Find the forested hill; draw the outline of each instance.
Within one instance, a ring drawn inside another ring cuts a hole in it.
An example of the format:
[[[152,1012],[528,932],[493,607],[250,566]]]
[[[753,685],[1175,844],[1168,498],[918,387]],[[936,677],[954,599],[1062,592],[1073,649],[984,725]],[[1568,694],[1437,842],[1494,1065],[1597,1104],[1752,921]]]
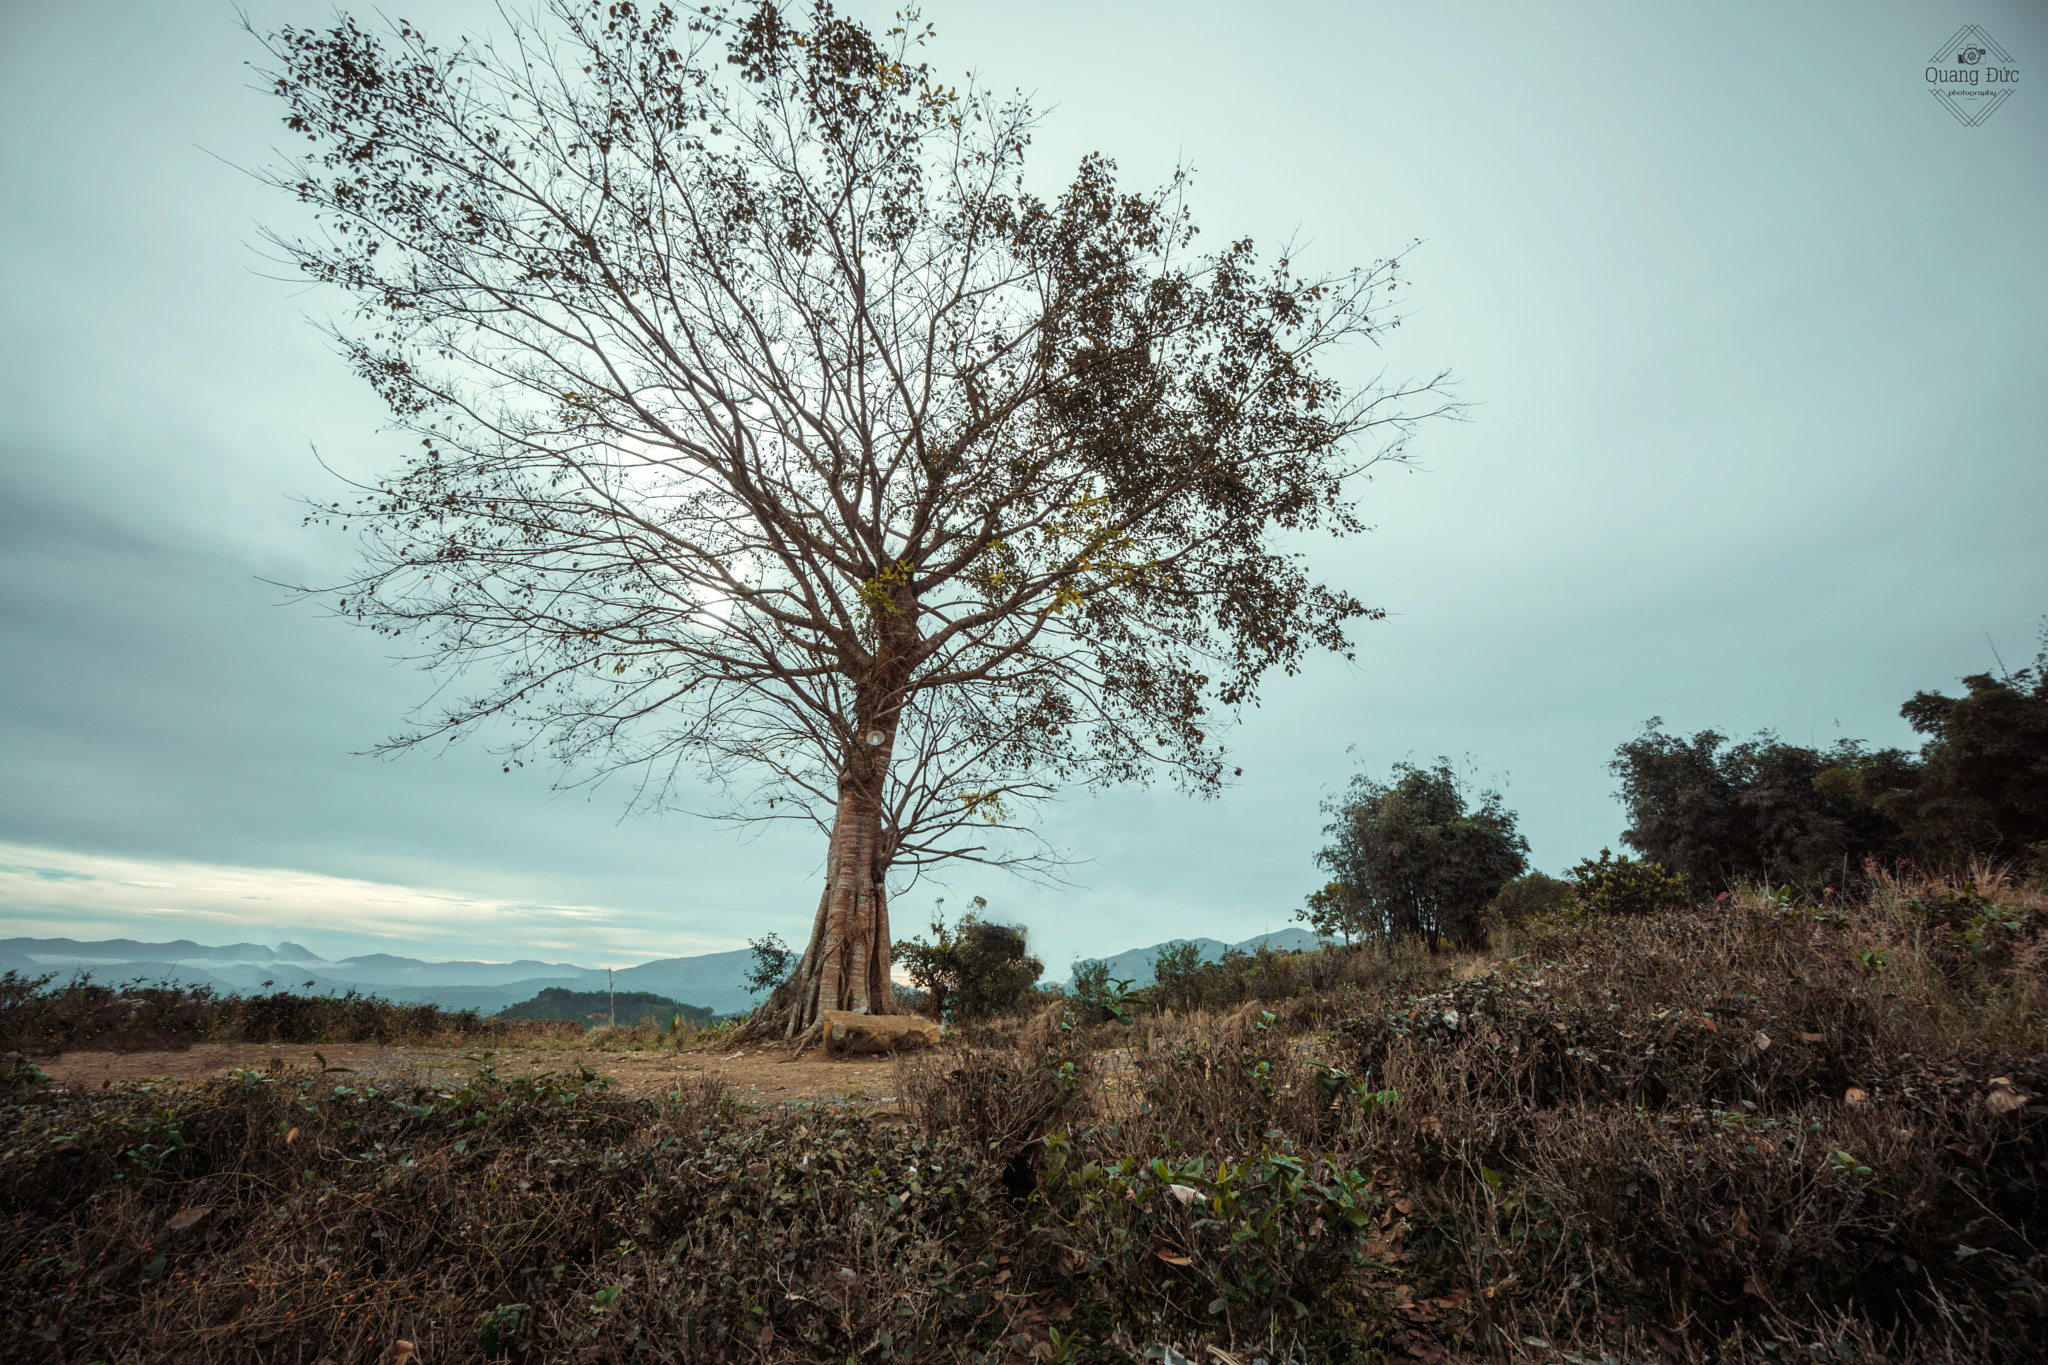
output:
[[[606,1020],[629,1025],[651,1015],[665,1027],[678,1015],[688,1022],[706,1023],[715,1015],[711,1008],[683,1003],[668,997],[644,991],[576,991],[557,987],[543,988],[534,998],[506,1007],[493,1017],[503,1020],[573,1020],[588,1023]]]

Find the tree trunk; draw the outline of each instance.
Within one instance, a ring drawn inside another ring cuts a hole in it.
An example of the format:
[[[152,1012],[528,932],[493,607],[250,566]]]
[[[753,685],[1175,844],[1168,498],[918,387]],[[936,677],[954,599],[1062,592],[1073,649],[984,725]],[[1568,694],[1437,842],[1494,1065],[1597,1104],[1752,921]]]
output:
[[[861,744],[842,773],[823,890],[807,948],[791,976],[752,1014],[735,1039],[742,1041],[797,1037],[827,1009],[879,1014],[902,1013],[894,1001],[890,976],[891,942],[886,896],[886,874],[890,859],[882,828],[882,790],[893,733],[878,728],[861,732],[883,734],[881,745]]]

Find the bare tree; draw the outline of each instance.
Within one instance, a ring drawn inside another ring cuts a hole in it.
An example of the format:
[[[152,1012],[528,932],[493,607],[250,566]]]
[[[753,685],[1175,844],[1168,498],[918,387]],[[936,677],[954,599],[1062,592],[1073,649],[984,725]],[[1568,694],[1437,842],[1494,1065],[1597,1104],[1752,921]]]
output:
[[[1035,197],[1021,177],[1033,116],[1024,100],[942,85],[914,57],[931,32],[903,24],[877,35],[820,4],[801,28],[768,3],[730,14],[556,0],[544,25],[513,24],[504,41],[439,49],[409,25],[278,31],[263,38],[290,128],[312,145],[265,175],[315,213],[313,226],[268,238],[299,271],[353,296],[353,318],[329,330],[418,443],[398,472],[315,514],[358,524],[366,567],[329,593],[349,620],[429,644],[418,656],[479,690],[422,712],[394,749],[512,721],[506,764],[546,755],[588,779],[633,770],[639,803],[668,804],[684,776],[709,778],[734,818],[807,818],[829,833],[825,886],[800,966],[756,1016],[756,1028],[794,1033],[825,1009],[890,1010],[887,873],[951,858],[1044,867],[1021,812],[1065,784],[1114,784],[1164,770],[1189,791],[1214,793],[1225,777],[1211,712],[1244,704],[1267,669],[1293,670],[1309,647],[1348,651],[1346,623],[1378,615],[1274,546],[1282,532],[1358,530],[1352,480],[1448,403],[1441,380],[1347,391],[1315,366],[1326,350],[1392,326],[1397,260],[1323,279],[1260,263],[1246,240],[1197,257],[1180,177],[1151,195],[1121,192],[1109,161],[1090,156],[1055,199]]]

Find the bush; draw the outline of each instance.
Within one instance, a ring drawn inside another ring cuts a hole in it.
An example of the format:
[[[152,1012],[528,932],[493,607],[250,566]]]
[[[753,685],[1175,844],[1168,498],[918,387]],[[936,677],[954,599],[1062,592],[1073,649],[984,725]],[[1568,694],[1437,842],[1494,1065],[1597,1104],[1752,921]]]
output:
[[[1506,884],[1494,898],[1488,909],[1487,918],[1490,923],[1513,927],[1519,927],[1539,917],[1555,914],[1574,905],[1577,900],[1577,889],[1573,882],[1551,877],[1540,872],[1530,872]]]
[[[1333,841],[1317,855],[1318,864],[1335,875],[1335,881],[1311,897],[1298,916],[1311,922],[1319,934],[1364,938],[1420,937],[1434,951],[1446,942],[1457,947],[1476,947],[1484,940],[1483,911],[1500,889],[1524,870],[1528,846],[1497,792],[1482,792],[1475,807],[1445,758],[1428,770],[1398,762],[1388,783],[1377,782],[1362,773],[1354,777],[1347,797],[1324,807],[1334,818],[1324,831]]]
[[[1604,847],[1598,860],[1583,860],[1570,872],[1578,900],[1592,913],[1607,915],[1640,916],[1686,903],[1685,879],[1651,860],[1626,857],[1617,859]]]
[[[914,985],[930,1000],[933,1014],[944,1018],[948,1009],[958,1018],[980,1018],[1017,1009],[1043,973],[1043,964],[1027,952],[1027,932],[1022,926],[1004,925],[979,918],[987,902],[977,895],[972,902],[974,910],[949,929],[940,914],[933,917],[930,943],[921,938],[902,939],[893,945],[894,960],[905,964]]]
[[[405,1005],[358,994],[314,997],[283,991],[253,995],[216,995],[209,989],[134,982],[119,988],[98,984],[85,975],[55,987],[50,976],[24,977],[12,971],[0,975],[0,1049],[45,1057],[67,1049],[181,1047],[195,1042],[360,1043],[385,1044],[495,1037],[502,1031],[472,1010],[449,1012],[429,1004]]]

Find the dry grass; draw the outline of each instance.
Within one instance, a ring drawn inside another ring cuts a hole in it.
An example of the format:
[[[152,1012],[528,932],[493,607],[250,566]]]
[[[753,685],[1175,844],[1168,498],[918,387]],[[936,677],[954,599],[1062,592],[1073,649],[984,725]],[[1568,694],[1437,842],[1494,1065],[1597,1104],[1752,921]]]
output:
[[[1359,953],[1260,965],[1259,989],[1216,981],[1218,998],[1099,1025],[1065,1009],[964,1029],[951,1049],[898,1063],[906,1122],[869,1121],[831,1107],[749,1114],[710,1085],[648,1101],[611,1095],[588,1074],[505,1081],[485,1068],[461,1090],[358,1086],[345,1074],[242,1075],[186,1093],[17,1091],[0,1143],[0,1356],[21,1359],[366,1362],[404,1336],[426,1361],[1158,1361],[1168,1346],[1201,1361],[1579,1360],[2030,1361],[2048,1352],[2048,1154],[2040,890],[1985,878],[1972,885],[1893,881],[1856,906],[1788,905],[1760,893],[1634,922],[1567,916],[1525,927],[1486,957]],[[675,1037],[621,1028],[618,1047],[675,1047]]]

